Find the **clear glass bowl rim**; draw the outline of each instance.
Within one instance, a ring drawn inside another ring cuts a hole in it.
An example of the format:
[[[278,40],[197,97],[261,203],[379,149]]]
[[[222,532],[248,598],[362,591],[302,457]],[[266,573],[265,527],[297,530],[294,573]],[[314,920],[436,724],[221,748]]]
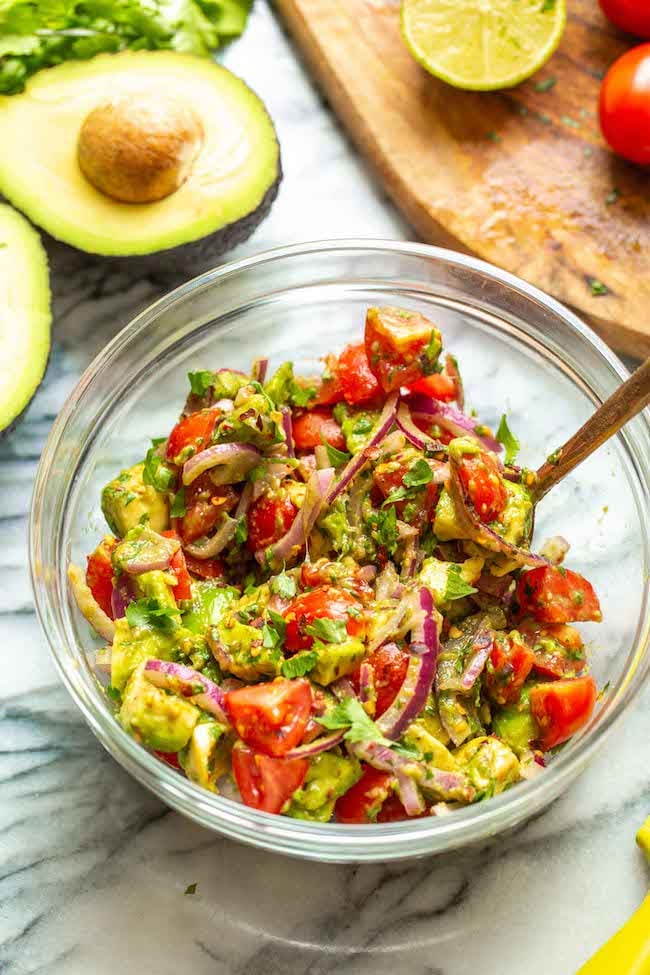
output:
[[[257,847],[306,859],[335,862],[375,862],[435,854],[488,839],[530,818],[559,796],[586,765],[639,692],[650,667],[650,623],[647,610],[634,651],[634,661],[605,716],[591,730],[556,756],[543,774],[485,802],[456,811],[453,815],[404,823],[357,826],[305,822],[259,812],[198,787],[150,755],[122,729],[111,712],[90,695],[68,645],[63,627],[57,625],[57,612],[67,613],[67,608],[55,605],[42,581],[40,524],[50,473],[69,418],[84,393],[137,333],[154,325],[157,315],[181,304],[193,292],[209,287],[224,277],[277,261],[338,251],[388,252],[429,258],[453,266],[471,269],[542,304],[598,352],[622,381],[629,372],[606,344],[568,308],[518,277],[468,255],[430,245],[369,238],[342,238],[279,247],[214,268],[179,286],[142,311],[112,339],[85,370],[53,424],[37,470],[29,516],[29,561],[36,612],[59,675],[96,737],[117,762],[167,804],[206,827]],[[646,416],[641,439],[646,458],[650,452],[650,425]],[[646,480],[650,484],[650,464],[641,462],[636,454]],[[66,496],[75,475],[74,471],[67,478]]]

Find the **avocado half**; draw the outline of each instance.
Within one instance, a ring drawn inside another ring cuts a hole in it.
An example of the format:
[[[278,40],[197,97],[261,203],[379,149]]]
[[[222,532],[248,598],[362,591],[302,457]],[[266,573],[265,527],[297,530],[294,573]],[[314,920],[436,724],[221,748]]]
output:
[[[116,258],[156,257],[152,268],[177,270],[202,264],[246,239],[264,217],[277,193],[281,175],[280,151],[273,124],[262,102],[238,77],[210,60],[169,51],[127,51],[116,54],[105,54],[88,61],[68,62],[35,74],[21,94],[0,98],[0,193],[52,237],[87,253]]]
[[[49,275],[46,255],[38,234],[26,219],[9,206],[0,204],[0,435],[8,431],[27,407],[43,378],[49,357],[51,320]]]

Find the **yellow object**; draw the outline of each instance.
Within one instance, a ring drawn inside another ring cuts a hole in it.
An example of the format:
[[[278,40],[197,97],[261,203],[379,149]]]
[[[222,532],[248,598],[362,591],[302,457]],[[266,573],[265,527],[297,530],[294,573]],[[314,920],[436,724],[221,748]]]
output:
[[[579,971],[576,975],[650,975],[650,893],[631,918]],[[637,833],[637,842],[650,862],[650,817]]]
[[[494,90],[513,86],[529,78],[548,60],[560,42],[566,22],[566,0],[402,0],[402,34],[413,56],[429,72],[455,87],[474,90]]]

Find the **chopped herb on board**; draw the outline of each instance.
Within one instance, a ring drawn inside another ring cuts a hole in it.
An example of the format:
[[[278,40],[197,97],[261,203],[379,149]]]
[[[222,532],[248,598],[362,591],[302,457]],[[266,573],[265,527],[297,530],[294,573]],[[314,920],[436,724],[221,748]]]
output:
[[[605,284],[598,279],[594,278],[589,279],[589,283],[591,290],[592,296],[604,296],[609,294],[609,290]]]
[[[557,78],[551,77],[535,83],[535,90],[540,93],[547,92],[554,88],[557,83]]]
[[[184,892],[184,895],[193,895],[196,893],[197,887],[197,883],[193,883],[189,885],[188,885]]]

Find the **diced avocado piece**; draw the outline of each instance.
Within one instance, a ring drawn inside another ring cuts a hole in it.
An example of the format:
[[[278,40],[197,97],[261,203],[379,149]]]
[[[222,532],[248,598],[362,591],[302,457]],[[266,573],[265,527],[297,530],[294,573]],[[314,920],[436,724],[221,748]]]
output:
[[[294,818],[328,823],[332,816],[336,800],[357,782],[361,775],[360,763],[356,759],[344,757],[333,752],[324,752],[311,760],[309,768],[302,787],[295,792],[286,814]]]
[[[177,611],[177,604],[172,591],[172,580],[168,574],[160,570],[153,570],[135,577],[133,581],[138,596],[142,598],[155,599],[161,607]],[[180,612],[174,617],[180,625]]]
[[[294,382],[294,377],[293,362],[287,361],[282,364],[269,379],[264,388],[267,394],[277,406],[285,405],[289,403]]]
[[[494,522],[489,526],[507,541],[514,545],[518,546],[529,541],[532,527],[533,502],[530,491],[523,485],[508,481],[504,481],[507,493],[507,498],[505,510],[499,522]]]
[[[202,635],[206,633],[209,627],[218,625],[225,614],[239,598],[239,593],[235,588],[221,585],[211,580],[203,580],[192,582],[192,602],[191,609],[183,615],[183,623],[185,627],[195,634]]]
[[[255,681],[264,676],[274,677],[280,675],[283,657],[279,647],[264,647],[262,630],[240,622],[231,612],[218,626],[211,628],[209,641],[214,655],[222,670],[244,680]]]
[[[519,756],[530,749],[530,742],[540,738],[540,729],[530,709],[530,687],[523,687],[519,701],[515,704],[495,710],[492,720],[492,732],[509,745]]]
[[[50,290],[47,257],[38,234],[29,222],[8,205],[0,204],[0,292],[2,303],[0,318],[0,432],[11,429],[24,412],[42,381],[49,359],[51,326]]]
[[[224,368],[217,370],[211,383],[213,400],[216,401],[223,399],[235,400],[237,394],[241,388],[250,384],[250,377],[240,372]]]
[[[420,582],[431,591],[436,607],[448,617],[455,618],[467,615],[467,604],[464,598],[446,599],[450,585],[450,573],[456,573],[459,581],[470,587],[477,581],[482,572],[485,560],[479,557],[467,559],[465,562],[458,564],[442,561],[430,556],[424,560],[420,573]]]
[[[267,396],[260,393],[254,393],[249,396],[243,396],[240,390],[234,409],[225,416],[218,426],[212,438],[217,442],[241,442],[250,444],[264,450],[284,440],[281,413],[275,409]]]
[[[176,643],[175,637],[159,631],[140,627],[131,630],[126,618],[115,620],[115,636],[113,642],[111,656],[111,685],[121,692],[135,667],[145,659],[154,658],[165,660],[173,660]]]
[[[140,562],[146,564],[156,563],[163,564],[168,560],[173,549],[174,542],[154,530],[147,524],[138,524],[129,530],[115,548],[112,554],[112,563],[117,574],[132,562]]]
[[[166,692],[150,683],[144,676],[142,663],[132,674],[127,684],[118,717],[123,728],[147,748],[167,752],[177,752],[186,745],[200,716],[199,709],[181,697]]]
[[[216,782],[229,771],[231,746],[223,727],[215,721],[202,721],[195,726],[188,744],[179,756],[179,761],[189,780],[213,792],[217,791]]]
[[[124,537],[130,529],[144,522],[157,532],[163,532],[169,528],[169,506],[166,497],[158,492],[150,485],[145,485],[143,479],[144,461],[128,469],[124,470],[112,481],[107,484],[102,491],[101,502],[102,512],[112,532],[120,538]]]
[[[183,273],[215,265],[217,256],[247,238],[269,209],[276,196],[281,174],[279,147],[273,126],[262,102],[243,81],[213,60],[171,50],[127,50],[82,60],[71,60],[30,77],[24,91],[3,100],[0,116],[0,193],[55,238],[89,253],[130,259],[130,266]],[[41,131],[68,150],[39,156],[33,149],[33,132]],[[142,5],[143,17],[158,5]],[[102,4],[109,17],[114,4]],[[60,97],[62,92],[75,92],[75,98]],[[165,94],[174,92],[172,103]]]
[[[442,723],[439,716],[436,702],[433,694],[430,694],[424,709],[421,714],[418,720],[419,724],[432,736],[445,745],[449,743],[450,737]]]
[[[520,779],[520,766],[518,758],[509,746],[495,737],[482,736],[473,739],[457,749],[454,756],[458,765],[465,771],[477,792],[475,799],[487,798],[498,794]]]
[[[453,770],[457,768],[457,764],[452,754],[446,746],[427,730],[425,722],[420,718],[410,725],[403,737],[405,742],[418,750],[423,761],[437,768],[445,770]]]
[[[339,499],[327,509],[327,513],[319,519],[318,526],[325,531],[331,542],[331,547],[343,557],[354,554],[356,533],[351,525],[347,516],[344,502]]]
[[[315,640],[313,648],[318,652],[318,661],[310,673],[310,678],[325,686],[354,671],[366,655],[366,651],[363,642],[355,638],[349,638],[341,643],[323,643]]]
[[[462,528],[458,520],[455,509],[454,503],[447,489],[443,487],[436,508],[433,530],[437,538],[441,541],[466,538],[467,537]]]
[[[366,410],[353,410],[344,402],[339,402],[334,408],[334,417],[340,425],[345,439],[348,451],[353,454],[357,453],[366,444],[368,437],[378,418],[380,413]]]

